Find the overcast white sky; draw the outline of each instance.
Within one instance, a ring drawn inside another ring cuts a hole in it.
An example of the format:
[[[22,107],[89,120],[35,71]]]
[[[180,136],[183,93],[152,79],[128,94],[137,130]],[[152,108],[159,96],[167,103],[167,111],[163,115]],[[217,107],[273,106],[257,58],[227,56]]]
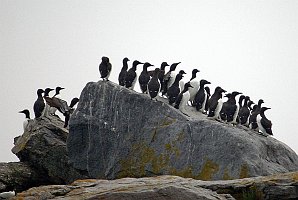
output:
[[[273,108],[267,112],[267,117],[272,120],[274,136],[298,152],[297,109],[298,89],[298,0],[272,0],[268,1],[252,0],[204,0],[187,0],[183,1],[167,0],[153,0],[147,1],[133,0],[85,1],[71,0],[67,1],[55,0],[0,0],[0,59],[1,75],[0,94],[1,102],[0,161],[14,161],[18,159],[9,151],[13,146],[13,138],[21,134],[24,116],[17,112],[28,107],[33,118],[32,106],[36,98],[36,90],[40,88],[61,86],[67,88],[62,92],[67,101],[76,96],[79,97],[80,93],[88,81],[99,81],[98,65],[103,55],[108,56],[113,66],[110,79],[115,82],[122,66],[122,59],[127,56],[132,62],[135,58],[143,62],[149,62],[159,67],[161,61],[174,62],[182,61],[177,69],[184,69],[189,74],[194,67],[200,70],[199,77],[212,81],[211,92],[219,85],[230,92],[236,90],[250,96],[256,103],[259,98],[265,99],[265,106]]]

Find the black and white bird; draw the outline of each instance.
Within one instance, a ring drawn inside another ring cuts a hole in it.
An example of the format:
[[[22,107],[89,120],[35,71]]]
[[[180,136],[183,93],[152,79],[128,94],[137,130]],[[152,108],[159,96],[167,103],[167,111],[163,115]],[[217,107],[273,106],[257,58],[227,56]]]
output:
[[[25,115],[25,119],[23,123],[23,128],[24,132],[30,129],[28,128],[30,123],[32,120],[30,118],[30,113],[28,109],[25,109],[19,112],[20,113],[26,114]]]
[[[126,56],[123,60],[123,65],[118,77],[118,81],[120,86],[125,86],[125,78],[127,73],[128,67],[128,61],[130,61]]]
[[[179,63],[173,63],[170,67],[169,71],[165,74],[164,79],[164,84],[162,90],[162,95],[165,95],[167,92],[168,88],[172,85],[174,81],[176,76],[175,72],[174,72],[176,68],[181,62],[177,62]]]
[[[222,118],[222,120],[226,119],[227,122],[233,124],[237,124],[237,117],[239,112],[240,106],[236,103],[236,99],[235,99],[237,95],[242,94],[242,93],[235,91],[233,92],[227,96],[228,98],[227,102],[223,103],[223,106],[220,115]]]
[[[44,90],[42,89],[38,89],[37,91],[37,95],[38,97],[33,106],[34,114],[35,114],[35,118],[39,118],[43,116],[45,111],[45,108],[46,104],[44,99],[42,95],[44,92]]]
[[[72,114],[73,113],[75,109],[74,106],[79,102],[79,98],[76,97],[72,99],[70,105],[69,106],[70,110],[70,114]]]
[[[184,114],[188,116],[186,113],[186,109],[185,108],[187,105],[190,97],[189,88],[191,88],[192,87],[190,83],[188,81],[184,86],[184,90],[181,92],[180,93],[177,98],[174,106],[177,110],[178,109]]]
[[[199,111],[203,113],[205,113],[206,101],[207,103],[208,96],[207,91],[205,89],[205,85],[208,84],[212,84],[208,81],[203,79],[199,81],[201,82],[200,83],[198,87],[199,88],[196,94],[192,104],[195,105],[197,111]],[[191,85],[193,86],[192,83]]]
[[[160,68],[158,78],[161,85],[161,88],[164,88],[164,83],[165,69],[166,66],[168,66],[170,65],[166,62],[162,62]]]
[[[140,88],[142,92],[142,93],[146,93],[147,95],[147,87],[148,83],[150,80],[150,76],[147,69],[149,68],[147,67],[153,66],[153,65],[147,62],[145,63],[144,63],[143,67],[143,71],[141,73],[139,77],[139,82]]]
[[[55,89],[50,88],[46,88],[44,91],[44,95],[43,97],[45,100],[46,105],[45,106],[44,116],[48,117],[50,115],[51,109],[50,105],[48,104],[46,99],[49,98],[50,98],[49,95],[50,92],[54,90]],[[53,109],[52,111],[54,111]]]
[[[220,112],[222,108],[223,103],[222,100],[222,93],[226,92],[226,90],[225,90],[218,86],[219,87],[216,87],[214,92],[210,98],[208,102],[209,107],[208,110],[208,117],[212,119],[220,120]]]
[[[207,96],[207,98],[205,108],[206,113],[207,112],[209,107],[209,102],[208,104],[211,95],[210,90],[211,89],[207,86],[204,87],[206,88],[204,88],[206,92]]]
[[[260,110],[259,114],[257,116],[257,122],[259,129],[265,136],[272,135],[273,135],[272,130],[272,122],[268,119],[266,117],[264,113],[267,109],[268,110],[272,108],[262,107]]]
[[[248,126],[249,122],[248,117],[249,119],[250,111],[248,105],[249,100],[250,102],[250,98],[249,96],[245,96],[244,103],[240,109],[238,114],[239,118],[239,121],[241,125],[243,125]]]
[[[101,63],[99,65],[99,71],[102,79],[108,81],[108,79],[110,75],[112,69],[112,65],[109,61],[109,58],[104,56],[103,55]]]
[[[159,82],[158,77],[160,69],[158,68],[157,67],[154,71],[154,73],[148,84],[148,92],[151,99],[157,98],[156,97],[160,91],[161,86]]]
[[[170,88],[169,88],[167,92],[167,96],[169,101],[170,106],[171,105],[176,102],[176,100],[180,92],[179,82],[180,82],[183,77],[183,74],[178,73],[176,77],[174,82]]]
[[[55,88],[55,95],[51,98],[55,97],[61,99],[62,99],[60,92],[60,91],[65,89],[65,88],[58,86]],[[49,114],[51,115],[55,115],[53,116],[57,115],[55,114],[57,110],[57,108],[56,107],[52,107],[50,106],[49,110]]]
[[[127,72],[125,79],[125,87],[133,90],[136,82],[137,80],[137,72],[136,74],[137,66],[140,64],[145,64],[140,62],[136,60],[135,60],[132,65],[132,66]]]
[[[261,106],[264,102],[261,98],[258,102],[258,104],[254,106],[254,107],[249,118],[249,128],[251,128],[253,130],[258,131],[257,116],[260,112],[262,106]]]
[[[193,106],[193,102],[197,93],[199,89],[200,85],[199,81],[196,79],[198,71],[199,72],[201,72],[197,69],[193,69],[192,72],[192,76],[190,80],[190,85],[191,83],[192,88],[189,89],[190,95],[190,101]]]

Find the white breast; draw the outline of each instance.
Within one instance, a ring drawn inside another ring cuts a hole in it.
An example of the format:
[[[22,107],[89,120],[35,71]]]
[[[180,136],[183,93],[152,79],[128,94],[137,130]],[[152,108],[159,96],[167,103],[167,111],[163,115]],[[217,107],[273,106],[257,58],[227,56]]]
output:
[[[201,109],[199,110],[202,112],[204,112],[207,100],[207,93],[204,89],[204,93],[205,97],[204,95],[204,101]]]
[[[190,101],[193,101],[197,92],[198,92],[200,86],[199,85],[198,81],[194,80],[190,81],[190,83],[193,88],[189,88],[190,96]]]
[[[259,129],[262,133],[267,134],[266,131],[262,125],[261,122],[262,117],[261,117],[259,113],[257,116],[257,124]]]
[[[188,91],[184,93],[181,100],[179,107],[179,108],[184,109],[188,102],[190,97],[190,95],[189,91]]]
[[[222,99],[219,99],[218,102],[217,106],[215,110],[215,117],[214,115],[215,119],[219,118],[219,114],[222,108],[223,104],[223,103]]]
[[[132,86],[128,89],[132,89],[133,90],[135,86],[137,79],[138,75],[136,73],[136,76],[132,83]]]
[[[236,122],[239,111],[240,107],[239,105],[236,105],[237,107],[235,112],[233,116],[233,121],[232,122],[233,124],[237,124],[237,120]]]
[[[171,87],[175,80],[176,76],[175,72],[171,72],[170,75],[170,76],[167,87],[169,87],[167,88]]]

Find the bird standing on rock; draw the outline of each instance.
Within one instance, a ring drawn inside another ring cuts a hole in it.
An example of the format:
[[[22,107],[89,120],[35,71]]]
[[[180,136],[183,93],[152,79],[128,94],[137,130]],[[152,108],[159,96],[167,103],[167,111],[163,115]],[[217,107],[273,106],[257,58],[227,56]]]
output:
[[[183,76],[184,75],[179,73],[176,77],[174,82],[170,88],[169,88],[167,92],[167,96],[169,101],[169,104],[172,105],[176,100],[180,92],[179,83],[183,77]]]
[[[165,74],[164,79],[164,88],[162,88],[162,95],[165,95],[167,92],[168,88],[172,85],[174,81],[176,76],[175,72],[174,72],[178,64],[182,63],[180,62],[176,63],[173,63],[170,67],[169,71]]]
[[[273,135],[272,130],[272,125],[271,121],[267,119],[264,113],[267,109],[268,110],[272,108],[263,107],[260,110],[260,112],[257,116],[257,122],[259,129],[265,136],[272,135]]]
[[[209,118],[219,120],[220,118],[220,112],[222,108],[223,103],[222,100],[222,93],[225,92],[227,92],[219,86],[215,88],[215,91],[210,98],[208,102],[209,106],[208,112],[208,116]]]
[[[191,84],[188,82],[187,82],[184,87],[184,89],[178,96],[176,100],[174,108],[178,109],[184,114],[188,116],[190,116],[186,114],[186,110],[185,108],[187,105],[190,97],[189,88],[192,88]]]
[[[121,86],[125,86],[125,78],[127,73],[128,67],[128,63],[127,63],[129,60],[126,56],[123,60],[123,66],[120,73],[118,77],[119,85]]]
[[[208,96],[207,91],[206,91],[204,86],[207,84],[212,84],[208,81],[203,79],[201,80],[200,81],[200,85],[198,87],[199,89],[196,94],[194,99],[193,100],[193,105],[195,105],[197,111],[202,111],[200,112],[205,113],[205,108]]]
[[[112,66],[110,62],[109,63],[109,58],[104,56],[103,55],[101,63],[99,65],[99,71],[102,79],[108,81],[108,79],[110,75],[112,68]]]
[[[135,60],[132,65],[132,66],[127,72],[125,79],[125,87],[133,90],[137,79],[137,75],[136,71],[137,69],[137,65],[141,64],[145,64],[140,62],[136,60]]]
[[[30,121],[31,121],[30,117],[30,113],[28,109],[25,109],[19,112],[20,113],[26,114],[25,115],[25,121],[23,123],[23,127],[24,133],[27,129],[28,131],[28,126]]]
[[[140,75],[139,78],[140,90],[141,88],[142,93],[147,93],[147,87],[148,83],[150,80],[150,76],[147,70],[148,67],[153,66],[153,65],[147,62],[145,64],[144,62],[143,69],[143,70]]]
[[[198,91],[200,86],[200,84],[196,79],[197,76],[196,76],[198,72],[201,72],[197,69],[193,69],[192,72],[192,76],[190,80],[190,83],[192,87],[189,91],[190,91],[190,101],[193,106],[193,102]]]
[[[260,112],[261,108],[261,106],[264,102],[261,98],[258,102],[258,104],[254,106],[254,107],[249,118],[249,127],[253,130],[258,131],[257,116]]]
[[[228,97],[228,101],[224,103],[221,111],[221,116],[225,116],[222,118],[226,119],[227,122],[233,124],[237,124],[237,118],[240,106],[236,103],[236,101],[235,97],[240,94],[242,94],[242,93],[235,91],[233,92],[226,97]]]
[[[159,68],[156,68],[154,71],[153,77],[150,80],[147,87],[148,87],[149,97],[150,95],[151,100],[155,98],[156,98],[156,97],[160,91],[160,88],[161,86],[159,82],[158,77],[160,70]]]
[[[42,95],[44,92],[44,90],[42,89],[38,89],[37,91],[37,95],[38,97],[34,104],[33,108],[35,116],[35,118],[39,118],[43,116],[45,111],[45,106],[46,104],[44,99]]]

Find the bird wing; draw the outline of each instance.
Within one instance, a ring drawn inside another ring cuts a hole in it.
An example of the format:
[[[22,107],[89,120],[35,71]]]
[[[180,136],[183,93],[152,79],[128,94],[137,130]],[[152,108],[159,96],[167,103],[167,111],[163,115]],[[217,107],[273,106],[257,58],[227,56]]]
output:
[[[175,106],[174,107],[178,109],[179,109],[179,106],[181,102],[183,95],[184,94],[180,93],[177,98],[175,104]]]
[[[43,111],[45,107],[45,105],[43,101],[36,101],[34,104],[33,108],[35,115],[36,119],[37,118],[41,116]]]

